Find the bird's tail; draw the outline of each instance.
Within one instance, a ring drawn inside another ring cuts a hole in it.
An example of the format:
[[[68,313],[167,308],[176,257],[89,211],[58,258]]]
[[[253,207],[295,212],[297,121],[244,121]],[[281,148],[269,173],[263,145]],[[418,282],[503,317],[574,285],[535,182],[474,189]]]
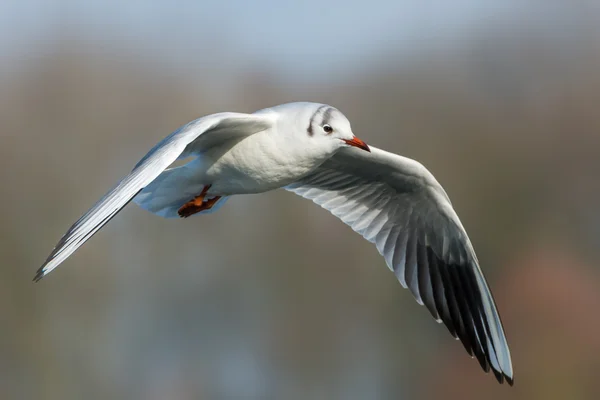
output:
[[[178,210],[185,204],[201,193],[205,185],[198,182],[196,174],[197,170],[194,161],[182,166],[168,169],[163,172],[152,182],[141,191],[133,200],[137,204],[142,208],[157,215],[167,218],[179,218]],[[205,214],[214,212],[220,208],[228,197],[221,197],[212,208],[202,211],[196,214]]]

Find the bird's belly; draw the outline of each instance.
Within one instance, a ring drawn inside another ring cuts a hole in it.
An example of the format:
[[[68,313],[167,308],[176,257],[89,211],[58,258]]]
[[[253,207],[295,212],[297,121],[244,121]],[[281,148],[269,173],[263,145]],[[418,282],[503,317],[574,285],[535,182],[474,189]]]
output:
[[[254,135],[239,142],[229,149],[212,149],[201,156],[204,160],[205,168],[204,181],[212,186],[207,193],[222,196],[227,195],[260,193],[280,188],[298,180],[316,167],[309,163],[298,162],[282,156],[274,149],[264,145],[259,135]]]

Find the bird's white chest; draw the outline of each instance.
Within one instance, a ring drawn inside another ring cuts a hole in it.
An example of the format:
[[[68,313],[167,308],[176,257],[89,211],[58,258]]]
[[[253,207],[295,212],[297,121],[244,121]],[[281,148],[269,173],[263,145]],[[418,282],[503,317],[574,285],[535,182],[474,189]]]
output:
[[[296,181],[319,166],[325,159],[315,155],[309,155],[275,137],[268,130],[247,137],[233,145],[213,148],[201,156],[202,160],[203,178],[207,184],[212,184],[209,194],[220,195],[225,195],[259,193],[282,187]]]

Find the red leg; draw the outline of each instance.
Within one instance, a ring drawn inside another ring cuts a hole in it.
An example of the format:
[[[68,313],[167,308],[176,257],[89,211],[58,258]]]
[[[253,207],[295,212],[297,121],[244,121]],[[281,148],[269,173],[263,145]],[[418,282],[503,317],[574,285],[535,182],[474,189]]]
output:
[[[211,185],[206,185],[203,189],[201,193],[192,200],[182,206],[178,211],[179,217],[186,218],[197,213],[202,211],[211,209],[222,196],[217,196],[208,200],[204,201],[207,192]]]
[[[202,206],[205,197],[207,192],[212,185],[206,185],[202,190],[200,194],[179,208],[178,213],[181,217],[185,218],[190,216],[198,212],[198,208]]]

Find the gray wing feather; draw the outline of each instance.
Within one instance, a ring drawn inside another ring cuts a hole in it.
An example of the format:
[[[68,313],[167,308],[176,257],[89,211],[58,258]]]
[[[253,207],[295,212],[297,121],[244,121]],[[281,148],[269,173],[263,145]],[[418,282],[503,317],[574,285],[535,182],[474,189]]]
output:
[[[200,118],[183,126],[161,141],[142,158],[130,173],[115,186],[78,220],[73,224],[61,239],[45,262],[38,270],[34,280],[38,281],[54,269],[65,260],[98,231],[124,207],[146,186],[150,183],[176,160],[199,152],[208,146],[244,135],[246,136],[269,127],[271,123],[265,115],[259,116],[251,114],[229,113],[219,113]],[[197,139],[205,135],[210,137],[203,141]],[[212,135],[219,131],[219,135]],[[212,134],[206,135],[207,131]]]
[[[498,312],[470,241],[443,188],[423,166],[415,161],[371,147],[371,153],[355,149],[344,149],[320,167],[317,171],[290,185],[286,189],[311,200],[328,210],[361,235],[374,244],[402,285],[410,290],[417,302],[425,306],[436,320],[445,324],[452,335],[460,340],[470,355],[476,357],[486,372],[491,368],[499,382],[513,383],[513,373],[509,349]]]

